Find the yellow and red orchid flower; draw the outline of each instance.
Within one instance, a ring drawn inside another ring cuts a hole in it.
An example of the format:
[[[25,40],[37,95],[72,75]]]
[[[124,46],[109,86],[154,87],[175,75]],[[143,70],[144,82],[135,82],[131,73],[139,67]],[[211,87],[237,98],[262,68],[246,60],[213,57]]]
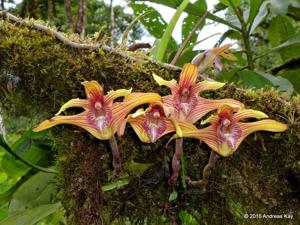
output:
[[[142,109],[142,108],[138,110],[133,114],[128,115],[127,121],[132,127],[142,142],[149,143],[153,143],[157,141],[161,137],[171,132],[173,132],[179,129],[176,122],[173,119],[169,118],[171,111],[160,102],[152,102],[146,110]]]
[[[194,125],[186,123],[180,123],[180,127],[182,131],[182,136],[185,137],[195,138],[203,141],[211,148],[219,154],[225,157],[230,155],[235,152],[243,140],[249,135],[254,132],[259,131],[282,132],[288,129],[287,125],[270,119],[266,119],[268,117],[264,112],[248,109],[243,109],[236,112],[232,107],[225,105],[218,110],[218,114],[210,117],[202,123],[204,124],[209,123],[212,125],[202,129],[197,129]],[[248,119],[246,118],[265,119],[258,121],[252,122],[241,122],[240,120]],[[176,133],[171,139],[172,140],[179,137]]]
[[[185,64],[179,78],[179,84],[174,79],[170,81],[167,81],[158,76],[153,74],[154,79],[160,86],[163,85],[169,87],[171,90],[172,94],[163,97],[163,103],[168,107],[174,108],[171,116],[176,120],[190,123],[194,123],[206,114],[211,111],[216,109],[225,104],[229,105],[236,108],[242,108],[245,106],[238,101],[231,99],[211,100],[199,97],[199,93],[205,90],[212,90],[220,88],[226,84],[212,81],[208,81],[196,82],[197,78],[198,70],[197,66],[190,64]]]
[[[192,62],[198,66],[200,73],[204,73],[207,69],[211,68],[215,68],[219,70],[219,71],[223,70],[223,66],[221,62],[221,57],[231,61],[235,61],[238,59],[231,53],[230,53],[228,49],[233,45],[231,44],[225,44],[225,45],[207,50],[203,53],[198,54],[193,60]]]
[[[50,128],[59,124],[69,124],[81,127],[100,140],[107,140],[111,139],[125,119],[127,115],[131,110],[140,105],[145,104],[151,101],[160,101],[162,97],[154,93],[134,93],[130,94],[131,90],[120,89],[115,91],[109,91],[105,96],[102,86],[96,81],[86,81],[82,83],[85,89],[87,99],[73,99],[64,104],[56,115],[50,119],[44,121],[33,130],[36,132]],[[65,116],[58,116],[64,111],[71,107],[80,107],[84,109],[83,112],[75,115]],[[122,102],[114,102],[115,99],[121,97],[131,95],[130,101]]]

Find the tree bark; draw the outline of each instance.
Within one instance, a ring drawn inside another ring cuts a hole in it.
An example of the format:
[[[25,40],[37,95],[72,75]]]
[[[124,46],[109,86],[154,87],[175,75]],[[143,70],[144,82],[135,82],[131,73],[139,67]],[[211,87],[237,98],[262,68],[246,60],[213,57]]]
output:
[[[83,39],[85,35],[85,31],[86,15],[86,0],[79,0],[78,10],[77,23],[76,28],[76,32],[80,34],[80,38]]]
[[[5,0],[1,0],[1,9],[4,10],[5,10],[4,1]]]
[[[52,23],[54,22],[54,9],[53,0],[47,0],[48,6],[48,11],[47,9],[48,17],[48,21]]]
[[[110,46],[113,47],[114,45],[114,34],[115,24],[114,13],[113,0],[110,0]]]
[[[69,0],[64,0],[64,4],[66,15],[67,25],[68,29],[73,30],[74,28],[74,24],[72,12],[71,7],[71,1]]]

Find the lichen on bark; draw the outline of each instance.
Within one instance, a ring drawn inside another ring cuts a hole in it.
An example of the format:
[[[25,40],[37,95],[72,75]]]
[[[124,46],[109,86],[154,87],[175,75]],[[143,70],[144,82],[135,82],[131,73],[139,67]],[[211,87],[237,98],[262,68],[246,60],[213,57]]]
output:
[[[109,172],[112,170],[111,157],[108,143],[100,141],[78,128],[67,126],[61,126],[49,131],[57,149],[56,155],[59,172],[59,184],[60,190],[58,197],[64,205],[69,224],[109,224],[117,220],[116,224],[124,224],[124,220],[129,220],[134,224],[142,224],[147,218],[148,224],[169,224],[178,221],[178,211],[186,209],[190,212],[194,209],[201,213],[204,208],[208,210],[208,214],[203,214],[202,221],[211,224],[253,224],[251,220],[243,219],[243,213],[264,213],[269,214],[291,212],[299,219],[300,141],[300,129],[299,122],[292,121],[292,115],[299,119],[300,113],[300,99],[286,97],[274,90],[242,90],[230,84],[220,90],[202,93],[206,98],[234,98],[243,102],[247,107],[263,111],[272,118],[288,124],[290,130],[279,134],[263,132],[249,136],[231,157],[219,159],[212,173],[205,192],[190,188],[184,189],[180,184],[176,189],[179,194],[176,201],[168,202],[168,195],[173,191],[167,183],[170,172],[170,163],[174,150],[174,145],[164,146],[170,136],[166,136],[154,144],[142,144],[129,127],[124,137],[118,141],[123,162],[133,161],[153,164],[144,174],[131,174],[129,184],[123,188],[103,193],[99,185],[110,182]],[[166,95],[168,90],[157,86],[151,77],[153,72],[166,79],[177,78],[178,73],[151,63],[142,64],[125,58],[114,52],[108,52],[101,50],[78,50],[64,45],[52,36],[18,24],[14,24],[0,19],[0,105],[6,123],[21,116],[29,118],[47,118],[56,113],[60,106],[71,98],[84,97],[83,89],[80,83],[85,80],[96,80],[103,85],[106,90],[132,87],[134,91],[154,91]],[[208,147],[193,140],[184,140],[184,155],[186,162],[186,174],[190,177],[200,180],[202,168],[206,165],[210,151]],[[274,224],[274,220],[266,220],[264,224]],[[167,219],[165,222],[157,215],[165,215]],[[286,220],[284,224],[293,224],[293,221]],[[11,80],[13,86],[8,89],[8,84]]]

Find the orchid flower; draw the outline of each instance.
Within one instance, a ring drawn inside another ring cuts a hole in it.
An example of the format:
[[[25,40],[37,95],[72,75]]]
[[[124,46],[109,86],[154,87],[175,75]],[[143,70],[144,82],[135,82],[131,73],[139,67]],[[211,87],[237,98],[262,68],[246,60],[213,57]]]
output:
[[[172,94],[163,97],[163,104],[174,109],[172,112],[171,116],[175,119],[179,121],[191,123],[195,123],[197,121],[209,112],[214,110],[225,104],[229,105],[236,108],[242,108],[245,106],[243,104],[235,100],[231,99],[211,100],[200,97],[199,93],[206,90],[212,90],[217,89],[223,87],[225,83],[216,82],[212,81],[208,81],[196,82],[197,78],[198,70],[196,65],[190,64],[185,64],[181,73],[178,84],[175,80],[167,81],[158,76],[153,74],[155,81],[161,86],[163,85],[169,87],[171,90]]]
[[[133,114],[128,115],[127,119],[130,124],[142,142],[149,143],[153,143],[157,141],[161,137],[168,133],[173,132],[179,129],[179,127],[176,122],[171,118],[169,118],[170,112],[169,108],[165,107],[160,101],[155,103],[151,103],[147,109],[139,109]]]
[[[234,153],[245,138],[252,133],[258,131],[282,132],[288,129],[287,125],[270,119],[266,119],[268,117],[264,112],[248,109],[243,109],[236,112],[235,109],[227,105],[225,105],[219,109],[217,114],[210,117],[201,124],[211,123],[211,125],[207,127],[202,129],[198,129],[194,126],[190,124],[186,123],[181,123],[180,125],[182,132],[183,137],[187,137],[194,138],[204,141],[209,147],[220,155],[225,157],[230,155]],[[249,118],[263,119],[265,120],[261,120],[253,122],[242,122],[241,120],[247,119]],[[171,139],[171,140],[179,137],[176,133]]]
[[[84,129],[100,140],[110,140],[114,158],[116,161],[120,161],[120,158],[114,134],[118,131],[120,126],[129,112],[134,108],[140,105],[145,104],[151,101],[160,101],[161,97],[157,94],[153,93],[134,93],[130,94],[131,90],[120,89],[115,91],[109,91],[105,96],[102,86],[96,81],[86,81],[82,83],[85,89],[87,99],[73,99],[64,104],[56,115],[50,119],[44,121],[33,130],[37,132],[50,128],[59,124],[68,124],[78,126]],[[71,107],[79,107],[84,109],[84,111],[78,114],[69,116],[60,116],[61,113]],[[132,100],[125,102],[114,102],[116,98],[132,95],[130,98]]]
[[[153,74],[154,80],[160,85],[168,86],[171,90],[172,94],[163,97],[163,104],[167,107],[172,108],[171,117],[175,120],[179,122],[185,122],[193,124],[209,112],[214,110],[225,104],[229,105],[236,108],[242,108],[245,106],[243,104],[235,100],[231,99],[211,100],[203,98],[199,96],[199,92],[206,90],[212,89],[216,89],[221,88],[225,84],[220,82],[208,81],[196,82],[198,73],[198,69],[196,65],[190,64],[185,64],[181,73],[178,84],[175,80],[167,81],[158,76]],[[172,161],[173,173],[169,179],[169,183],[171,184],[175,183],[179,174],[180,165],[179,161],[183,151],[182,148],[182,140],[176,140],[176,146]],[[180,136],[180,132],[176,132]]]
[[[222,46],[207,50],[203,53],[198,54],[193,60],[193,64],[198,65],[200,73],[204,73],[207,69],[211,68],[215,68],[219,70],[219,71],[223,70],[223,66],[221,62],[221,57],[231,61],[235,61],[238,59],[231,53],[230,53],[228,49],[233,45],[231,44],[227,44]]]

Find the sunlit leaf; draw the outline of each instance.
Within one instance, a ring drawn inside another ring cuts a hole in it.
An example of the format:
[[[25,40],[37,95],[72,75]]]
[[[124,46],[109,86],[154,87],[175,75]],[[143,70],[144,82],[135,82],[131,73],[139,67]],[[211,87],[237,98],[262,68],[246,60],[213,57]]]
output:
[[[54,182],[55,174],[40,172],[33,176],[20,186],[17,190],[13,195],[9,207],[9,215],[22,211],[29,208],[33,208],[40,205],[52,203],[51,202],[52,197],[55,196],[57,190],[56,186]]]
[[[293,85],[295,90],[299,95],[300,93],[300,69],[285,69],[281,71],[277,74],[277,75],[284,78],[289,80]]]
[[[168,25],[161,39],[161,40],[157,53],[156,57],[155,57],[157,61],[162,61],[164,57],[168,44],[172,36],[172,34],[176,24],[177,24],[179,18],[184,10],[187,6],[189,2],[189,0],[183,0],[183,1],[178,7],[176,11]]]
[[[26,211],[19,212],[8,217],[1,221],[1,225],[35,225],[37,222],[51,214],[55,212],[61,208],[61,204],[59,203],[55,203],[57,204],[52,204],[42,205],[34,208],[28,209],[24,210]]]

